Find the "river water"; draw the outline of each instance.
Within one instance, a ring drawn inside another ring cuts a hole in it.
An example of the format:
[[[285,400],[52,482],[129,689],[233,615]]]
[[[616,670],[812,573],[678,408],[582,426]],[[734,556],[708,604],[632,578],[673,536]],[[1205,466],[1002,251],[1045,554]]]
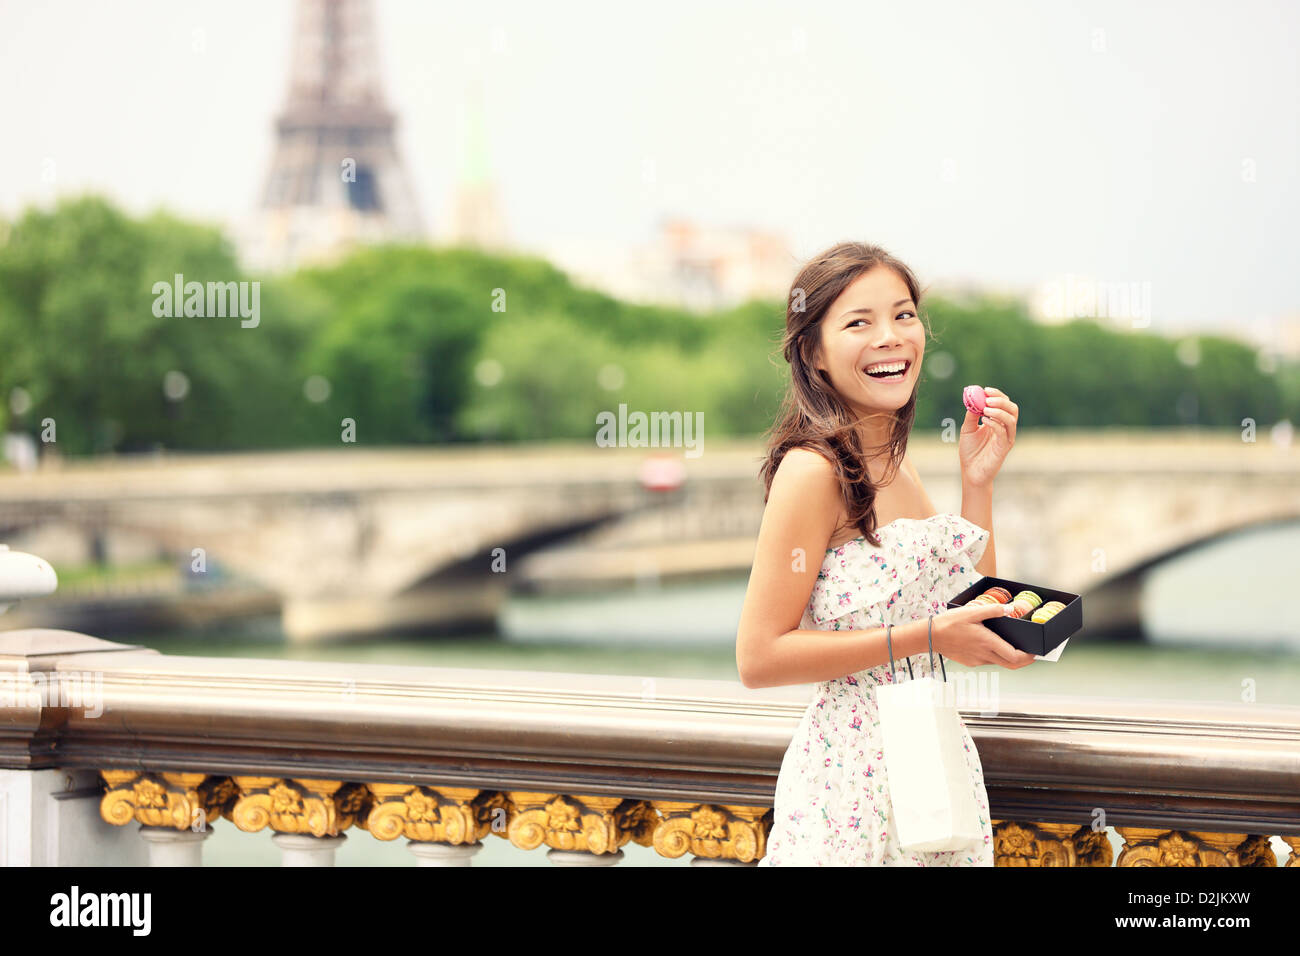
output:
[[[1041,661],[1017,671],[997,670],[999,693],[1057,694],[1227,702],[1242,701],[1249,688],[1259,703],[1300,705],[1300,615],[1290,606],[1300,575],[1300,524],[1243,533],[1173,559],[1150,573],[1143,590],[1144,640],[1089,641],[1086,627],[1074,636],[1058,662]],[[503,610],[499,635],[469,634],[437,639],[378,639],[363,643],[299,647],[286,645],[274,627],[200,637],[158,634],[121,639],[170,653],[439,666],[529,669],[736,680],[734,636],[747,581],[737,578],[687,584],[652,584],[595,595],[515,598]],[[207,865],[277,865],[278,853],[266,833],[244,834],[222,820],[203,850]],[[338,865],[415,865],[403,839],[388,845],[354,829],[338,854]],[[526,853],[490,836],[474,865],[546,865],[544,851]],[[686,860],[666,861],[647,848],[627,845],[623,865],[685,865]],[[1286,845],[1274,839],[1274,848],[1284,860]],[[1119,837],[1110,831],[1117,854]]]

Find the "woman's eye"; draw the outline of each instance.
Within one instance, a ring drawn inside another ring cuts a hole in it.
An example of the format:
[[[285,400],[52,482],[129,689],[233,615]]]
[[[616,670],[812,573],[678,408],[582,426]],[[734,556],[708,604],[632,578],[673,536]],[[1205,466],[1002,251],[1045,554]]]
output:
[[[851,321],[845,328],[850,328],[861,323],[865,325],[869,324],[869,320],[862,318]],[[902,318],[908,316],[915,318],[915,313],[909,311],[905,311],[899,314],[898,318]]]

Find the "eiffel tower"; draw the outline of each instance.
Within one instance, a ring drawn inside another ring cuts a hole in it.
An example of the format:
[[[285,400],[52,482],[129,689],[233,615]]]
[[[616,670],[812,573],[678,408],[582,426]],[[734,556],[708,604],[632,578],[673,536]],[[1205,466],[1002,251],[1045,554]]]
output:
[[[246,255],[255,267],[274,270],[335,260],[359,243],[425,239],[426,233],[395,141],[396,116],[387,108],[379,86],[378,60],[370,0],[298,0],[290,84],[286,103],[276,123],[276,141],[255,224],[247,236]]]

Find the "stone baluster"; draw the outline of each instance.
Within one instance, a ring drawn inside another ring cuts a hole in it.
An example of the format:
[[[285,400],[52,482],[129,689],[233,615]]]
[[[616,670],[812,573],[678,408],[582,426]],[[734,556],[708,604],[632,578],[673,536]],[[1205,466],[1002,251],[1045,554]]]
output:
[[[755,866],[766,852],[766,839],[772,825],[772,810],[764,807],[704,804],[689,802],[653,801],[652,806],[659,818],[651,843],[657,852],[664,857],[677,858],[688,852],[693,854],[691,866]]]
[[[481,839],[492,831],[504,838],[507,829],[508,807],[506,798],[501,793],[461,787],[429,787],[406,784],[371,783],[367,786],[373,800],[365,826],[379,840],[392,840],[405,835],[408,848],[417,858],[417,865],[436,867],[467,867],[482,848]]]
[[[457,845],[411,840],[407,844],[408,849],[417,857],[417,866],[426,867],[468,867],[472,865],[472,857],[482,850],[482,843]]]
[[[202,867],[202,843],[213,834],[211,826],[198,831],[157,826],[140,825],[138,833],[148,846],[150,867]]]
[[[331,867],[335,865],[335,852],[347,839],[346,835],[319,837],[310,834],[292,833],[277,833],[272,836],[272,842],[282,851],[281,867]]]
[[[525,851],[548,845],[548,861],[558,866],[614,866],[623,859],[622,846],[630,840],[645,846],[651,846],[658,816],[650,804],[644,801],[601,795],[564,795],[540,792],[507,791],[510,808],[507,835],[513,845]]]
[[[211,836],[213,822],[226,812],[234,796],[234,787],[229,778],[198,773],[143,772],[128,770],[107,770],[100,773],[106,783],[106,792],[100,802],[100,817],[113,825],[124,826],[135,820],[140,824],[139,833],[148,846],[150,866],[202,866],[202,842]]]
[[[556,866],[579,867],[599,867],[616,865],[624,859],[624,852],[620,849],[612,853],[594,853],[586,851],[569,851],[552,848],[547,851],[546,855],[548,862]]]
[[[317,779],[293,779],[270,777],[236,776],[232,780],[239,794],[228,814],[238,828],[247,832],[256,832],[267,827],[275,831],[272,841],[282,852],[282,866],[334,866],[336,852],[346,839],[344,831],[355,823],[364,829],[364,822],[369,811],[370,793],[364,785]]]

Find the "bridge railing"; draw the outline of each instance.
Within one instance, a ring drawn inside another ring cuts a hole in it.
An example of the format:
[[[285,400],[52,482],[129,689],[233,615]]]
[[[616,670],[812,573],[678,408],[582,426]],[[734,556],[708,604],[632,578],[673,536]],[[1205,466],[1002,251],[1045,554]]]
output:
[[[585,674],[173,656],[65,631],[0,631],[0,794],[10,863],[199,865],[204,841],[218,825],[269,833],[289,865],[328,865],[351,830],[381,841],[404,839],[420,865],[466,865],[488,839],[503,839],[524,850],[543,850],[555,864],[604,865],[619,862],[629,841],[696,864],[752,865],[765,854],[775,783],[785,749],[810,697],[807,686],[748,690],[737,682]],[[1300,865],[1300,707],[1003,695],[996,714],[962,713],[980,754],[993,815],[997,865],[1115,865],[1276,866],[1281,845],[1287,866]],[[1105,827],[1113,827],[1125,842],[1116,859]]]

